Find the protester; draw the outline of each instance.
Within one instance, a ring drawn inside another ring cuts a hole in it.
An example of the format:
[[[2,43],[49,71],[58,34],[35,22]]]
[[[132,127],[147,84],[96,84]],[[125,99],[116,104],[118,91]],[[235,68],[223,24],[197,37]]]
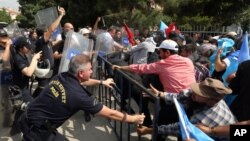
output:
[[[205,80],[205,78],[210,77],[209,66],[210,62],[206,57],[199,55],[196,49],[197,47],[195,45],[191,44],[186,44],[181,47],[179,53],[181,56],[186,57],[192,60],[193,63],[195,68],[195,74],[196,82],[201,82]],[[202,47],[204,46],[199,46]]]
[[[122,66],[112,65],[113,69],[119,69],[137,73],[142,74],[158,74],[161,81],[164,87],[164,91],[178,93],[180,90],[189,88],[190,84],[195,82],[194,66],[191,60],[185,57],[182,57],[177,54],[178,50],[178,46],[176,42],[172,40],[166,40],[161,43],[160,48],[159,46],[161,60],[157,62],[149,64],[134,64],[127,66]]]
[[[194,124],[202,123],[203,124],[210,127],[214,127],[220,125],[224,125],[233,124],[237,122],[236,118],[233,115],[223,99],[225,95],[231,94],[232,90],[224,86],[222,82],[218,80],[210,78],[206,78],[203,82],[191,84],[191,90],[183,90],[181,93],[177,94],[165,92],[161,92],[153,87],[152,88],[155,95],[165,100],[166,103],[173,103],[173,98],[177,98],[181,102],[182,102],[184,107],[186,111],[191,114],[190,118],[190,122]],[[180,136],[179,131],[179,123],[177,122],[166,125],[162,125],[158,127],[158,134],[169,135]],[[138,128],[138,134],[150,133],[153,130],[146,127]]]
[[[88,111],[93,114],[109,118],[120,121],[141,124],[144,119],[144,115],[130,115],[114,110],[110,109],[91,97],[86,93],[86,89],[82,87],[81,83],[88,81],[92,73],[90,59],[89,61],[89,56],[83,55],[76,55],[71,59],[68,72],[61,73],[54,77],[37,98],[29,104],[26,112],[22,116],[20,122],[24,140],[41,140],[46,141],[49,139],[62,141],[67,139],[57,132],[56,129],[60,126],[74,114],[80,110]]]
[[[178,45],[175,41],[171,40],[164,40],[159,47],[160,56],[161,60],[153,63],[147,64],[134,64],[127,66],[121,66],[113,65],[112,68],[115,69],[119,69],[128,71],[141,74],[157,74],[159,77],[160,81],[163,85],[164,91],[171,93],[178,93],[183,89],[188,89],[191,84],[196,82],[195,77],[194,70],[194,66],[192,62],[189,58],[179,56],[177,53],[178,53]],[[172,104],[167,105],[163,102],[161,102],[161,109],[159,114],[158,123],[159,125],[164,124],[172,123],[177,121],[178,119],[178,115],[174,105]],[[143,111],[145,114],[146,118],[144,124],[144,125],[148,126],[152,123],[151,118],[149,114],[149,111]],[[160,137],[156,140],[161,141],[159,140],[164,140],[166,139]]]
[[[125,51],[125,53],[130,55],[129,62],[129,64],[145,64],[147,63],[149,54],[154,53],[156,48],[156,44],[152,36],[150,39],[150,37],[148,38],[143,42],[132,48]]]

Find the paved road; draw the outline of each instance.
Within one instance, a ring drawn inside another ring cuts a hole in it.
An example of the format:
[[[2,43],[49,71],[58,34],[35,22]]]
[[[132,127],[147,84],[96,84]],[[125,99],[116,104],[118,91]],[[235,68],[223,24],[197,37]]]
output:
[[[92,141],[100,141],[100,139],[104,141],[108,140],[111,141],[116,141],[118,140],[111,127],[108,120],[104,118],[100,117],[93,117],[91,121],[86,123],[84,120],[83,112],[81,111],[80,111],[73,116],[61,126],[58,130],[61,133],[65,136],[71,141],[81,141],[85,140]],[[1,125],[0,130],[0,141],[21,141],[21,137],[20,134],[18,134],[14,136],[10,136],[9,134],[10,128],[3,128]],[[131,132],[132,130],[131,137],[131,141],[136,141],[137,139],[137,134],[135,131],[135,127],[131,125]],[[146,136],[144,137],[143,137],[142,141],[149,141],[150,136]],[[124,136],[124,141],[128,140]],[[0,118],[2,122],[2,114]],[[127,135],[123,132],[123,136]]]

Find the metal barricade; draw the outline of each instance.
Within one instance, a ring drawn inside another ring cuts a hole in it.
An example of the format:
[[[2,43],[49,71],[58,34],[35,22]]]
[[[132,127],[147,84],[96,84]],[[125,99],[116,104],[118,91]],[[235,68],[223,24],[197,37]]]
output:
[[[129,88],[128,86],[129,91],[127,101],[128,108],[127,111],[129,114],[132,110],[131,107],[133,108],[131,104],[132,96],[133,92],[131,88],[133,86],[137,86],[142,92],[140,96],[139,104],[137,108],[139,108],[139,113],[143,112],[142,111],[142,103],[143,97],[142,93],[149,96],[153,101],[154,106],[153,111],[154,109],[153,120],[153,126],[152,141],[156,141],[157,140],[158,130],[158,126],[157,124],[159,112],[161,108],[160,105],[160,101],[159,97],[157,97],[149,91],[144,86],[122,71],[120,70],[113,70],[122,80],[126,79],[129,83]],[[105,105],[113,109],[119,110],[119,111],[123,112],[121,107],[123,107],[124,101],[122,96],[124,87],[121,87],[119,89],[116,85],[112,87],[115,89],[111,89],[101,86],[99,87],[98,94],[99,101]],[[116,121],[110,120],[110,124],[114,130],[116,135],[117,135],[119,141],[125,140],[124,139],[124,138],[128,141],[130,141],[131,135],[131,128],[129,123],[124,123]],[[97,57],[98,61],[102,61],[105,65],[98,66],[97,73],[96,75],[98,79],[106,79],[108,75],[106,67],[112,68],[112,64],[104,58],[100,56]],[[120,81],[121,85],[122,86],[123,86],[124,81]],[[142,140],[140,136],[138,136],[138,140]],[[122,136],[126,133],[127,133],[125,137]],[[123,128],[126,127],[128,128]]]

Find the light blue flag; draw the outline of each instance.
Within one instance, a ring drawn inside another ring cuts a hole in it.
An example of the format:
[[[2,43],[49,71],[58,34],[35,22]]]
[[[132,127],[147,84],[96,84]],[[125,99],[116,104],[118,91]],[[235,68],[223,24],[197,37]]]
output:
[[[242,44],[241,46],[238,60],[239,64],[242,62],[250,59],[249,54],[249,48],[248,44],[249,46],[248,41],[248,33],[246,32],[243,37]]]
[[[169,28],[168,27],[162,20],[160,23],[160,28],[159,28],[162,32],[163,30],[164,36],[165,38],[166,36],[165,29]]]
[[[197,141],[214,141],[213,139],[208,136],[208,135],[203,132],[198,128],[195,126],[189,121],[184,109],[183,110],[183,106],[178,102],[176,98],[174,98],[174,102],[179,116],[179,123],[181,131],[182,138],[183,140],[185,139],[189,139],[191,138],[196,140]]]
[[[237,51],[230,53],[227,57],[230,62],[230,64],[231,65],[227,66],[226,70],[222,76],[223,81],[225,86],[228,86],[228,82],[227,84],[226,80],[229,74],[230,75],[232,73],[236,72],[239,64],[238,61],[238,59],[240,55],[240,51],[238,49]]]
[[[165,33],[165,29],[169,27],[162,21],[160,23],[160,30],[164,31]]]
[[[221,38],[219,39],[218,40],[218,47],[217,51],[214,52],[209,58],[209,59],[211,63],[210,70],[210,74],[212,74],[214,70],[214,67],[216,59],[216,55],[219,49],[223,48],[223,50],[221,54],[221,57],[227,56],[225,55],[232,50],[235,43],[232,39],[226,38]]]

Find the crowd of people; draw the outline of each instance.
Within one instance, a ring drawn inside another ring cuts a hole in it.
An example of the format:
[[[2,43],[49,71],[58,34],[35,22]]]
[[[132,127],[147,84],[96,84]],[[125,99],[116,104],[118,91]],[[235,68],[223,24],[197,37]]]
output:
[[[113,72],[117,69],[132,73],[140,78],[143,85],[151,90],[153,94],[161,99],[161,108],[158,118],[158,134],[157,141],[165,140],[166,136],[173,135],[181,139],[178,115],[172,98],[177,98],[184,106],[190,121],[211,137],[217,140],[229,140],[229,125],[249,125],[250,116],[248,100],[248,86],[247,79],[249,78],[250,64],[249,58],[237,64],[238,68],[233,72],[224,76],[233,61],[239,58],[243,37],[234,32],[229,32],[215,37],[209,36],[202,40],[197,32],[191,35],[182,34],[180,31],[172,31],[167,34],[160,30],[151,35],[146,27],[140,35],[138,28],[134,30],[134,46],[124,47],[122,36],[125,33],[123,28],[118,29],[114,27],[110,27],[107,31],[97,34],[97,25],[102,19],[98,18],[93,28],[88,26],[75,30],[73,24],[69,22],[65,23],[61,34],[58,34],[56,38],[52,39],[52,34],[60,24],[62,19],[66,13],[63,7],[58,9],[59,16],[49,25],[38,25],[36,29],[29,32],[30,34],[29,38],[24,37],[20,37],[13,41],[8,36],[7,32],[2,29],[0,31],[0,64],[1,76],[6,72],[11,72],[12,78],[6,85],[1,81],[1,100],[4,106],[4,122],[5,126],[12,126],[11,135],[22,131],[24,141],[41,140],[45,141],[58,140],[68,140],[67,138],[58,133],[56,129],[73,115],[80,110],[85,111],[85,115],[93,114],[124,122],[134,123],[143,125],[138,127],[137,132],[141,135],[152,133],[152,121],[150,112],[148,108],[149,97],[143,97],[142,112],[145,114],[134,114],[132,115],[113,110],[100,103],[93,97],[89,93],[85,86],[103,85],[110,88],[116,83],[113,78]],[[78,54],[72,57],[69,62],[68,71],[59,73],[59,67],[62,56],[63,58],[64,43],[68,33],[76,31],[84,37],[94,41],[93,55],[96,51],[99,56],[107,56],[111,53],[116,52],[121,52],[127,55],[129,59],[119,61],[124,61],[126,65],[120,65],[114,64],[108,69],[110,79],[100,80],[91,77],[93,65],[90,56],[83,54]],[[8,92],[8,86],[17,86],[22,97],[22,103],[16,108],[15,117],[12,124],[10,115],[11,107],[9,101],[10,96]],[[34,80],[38,82],[38,86],[34,92],[30,91],[30,82]],[[90,116],[85,116],[85,121],[90,121]],[[39,71],[39,69],[43,69],[47,70],[45,75],[45,71]],[[134,94],[133,98],[138,102],[138,100]],[[231,95],[236,95],[236,98],[232,98]],[[23,104],[28,106],[22,109]],[[102,41],[97,37],[102,37]]]

